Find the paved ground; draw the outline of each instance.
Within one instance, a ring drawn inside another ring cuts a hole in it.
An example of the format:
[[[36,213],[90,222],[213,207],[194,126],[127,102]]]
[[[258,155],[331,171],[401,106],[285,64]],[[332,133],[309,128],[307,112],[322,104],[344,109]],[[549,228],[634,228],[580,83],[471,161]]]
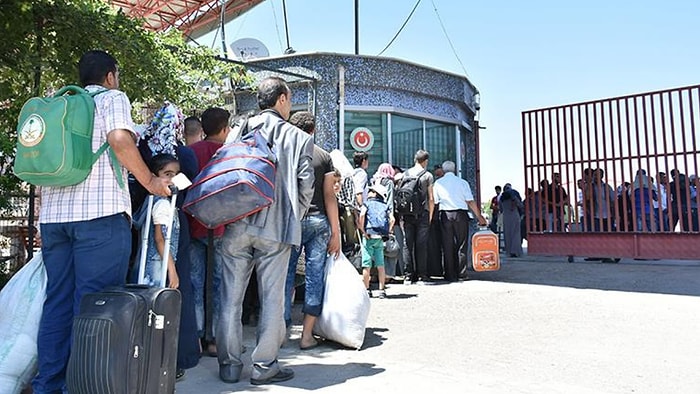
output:
[[[501,271],[491,273],[473,273],[471,281],[452,284],[414,285],[392,285],[387,291],[389,299],[373,299],[363,348],[359,351],[342,349],[330,342],[307,352],[298,351],[299,326],[294,327],[291,338],[281,351],[280,361],[295,370],[295,379],[277,385],[253,386],[249,384],[249,361],[241,382],[229,385],[219,381],[216,358],[203,358],[199,366],[187,371],[185,379],[177,384],[177,394],[211,394],[244,391],[287,393],[314,391],[331,393],[700,393],[700,262],[623,260],[618,264],[587,262],[580,259],[568,264],[566,258],[524,257],[503,262]],[[249,350],[255,345],[254,327],[246,327],[246,340]]]

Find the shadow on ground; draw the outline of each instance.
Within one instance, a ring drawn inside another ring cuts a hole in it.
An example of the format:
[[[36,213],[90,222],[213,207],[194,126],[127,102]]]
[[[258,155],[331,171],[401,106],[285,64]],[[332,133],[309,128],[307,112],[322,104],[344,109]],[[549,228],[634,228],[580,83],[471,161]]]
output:
[[[552,257],[527,256],[519,258],[503,258],[500,271],[486,272],[470,272],[471,280],[481,280],[499,282],[546,285],[577,288],[680,295],[700,296],[700,261],[641,261],[624,259],[618,263],[591,262],[577,259],[572,263],[567,262],[567,257]]]

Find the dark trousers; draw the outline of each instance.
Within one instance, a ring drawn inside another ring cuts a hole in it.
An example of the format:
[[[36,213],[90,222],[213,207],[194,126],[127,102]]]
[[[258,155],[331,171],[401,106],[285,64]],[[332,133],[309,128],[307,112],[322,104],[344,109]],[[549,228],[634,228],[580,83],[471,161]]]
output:
[[[199,340],[195,311],[194,298],[194,291],[191,276],[190,243],[191,242],[188,219],[182,210],[178,210],[180,226],[180,232],[176,265],[178,276],[181,280],[178,290],[180,291],[182,302],[178,345],[177,364],[178,368],[188,369],[197,365],[200,357]]]
[[[409,216],[403,217],[403,224],[405,240],[403,249],[404,267],[405,276],[409,277],[414,281],[418,279],[428,277],[427,263],[429,231],[430,225],[428,212],[426,211],[417,217],[413,217]]]
[[[440,215],[442,234],[442,241],[444,256],[444,261],[445,279],[449,281],[455,281],[459,277],[463,278],[466,277],[468,253],[468,244],[467,240],[469,232],[469,218],[466,210],[457,210],[455,211],[440,211]]]
[[[117,214],[87,221],[41,224],[42,246],[42,254],[47,276],[46,299],[44,305],[37,339],[38,355],[38,373],[33,382],[34,393],[61,393],[65,385],[65,373],[70,353],[73,318],[78,312],[82,296],[87,293],[100,291],[107,286],[121,285],[125,283],[131,246],[131,237],[130,224],[124,214]]]

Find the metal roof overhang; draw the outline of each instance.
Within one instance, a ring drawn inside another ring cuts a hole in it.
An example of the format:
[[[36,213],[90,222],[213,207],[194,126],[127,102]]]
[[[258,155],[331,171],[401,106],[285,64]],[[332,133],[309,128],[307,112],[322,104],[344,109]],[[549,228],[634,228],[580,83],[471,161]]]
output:
[[[194,39],[214,30],[220,25],[222,8],[221,0],[206,0],[202,1],[192,0],[105,0],[110,5],[116,9],[121,9],[127,16],[144,19],[144,28],[155,31],[163,31],[173,28],[179,29],[186,35]],[[265,0],[225,0],[224,22],[229,22]]]

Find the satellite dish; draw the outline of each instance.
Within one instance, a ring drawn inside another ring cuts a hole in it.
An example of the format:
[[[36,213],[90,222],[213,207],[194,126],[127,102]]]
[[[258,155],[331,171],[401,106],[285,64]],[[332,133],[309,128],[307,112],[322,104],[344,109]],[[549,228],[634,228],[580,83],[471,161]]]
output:
[[[242,38],[231,43],[231,49],[236,59],[245,61],[263,57],[269,57],[269,52],[266,46],[259,40],[252,38]]]

